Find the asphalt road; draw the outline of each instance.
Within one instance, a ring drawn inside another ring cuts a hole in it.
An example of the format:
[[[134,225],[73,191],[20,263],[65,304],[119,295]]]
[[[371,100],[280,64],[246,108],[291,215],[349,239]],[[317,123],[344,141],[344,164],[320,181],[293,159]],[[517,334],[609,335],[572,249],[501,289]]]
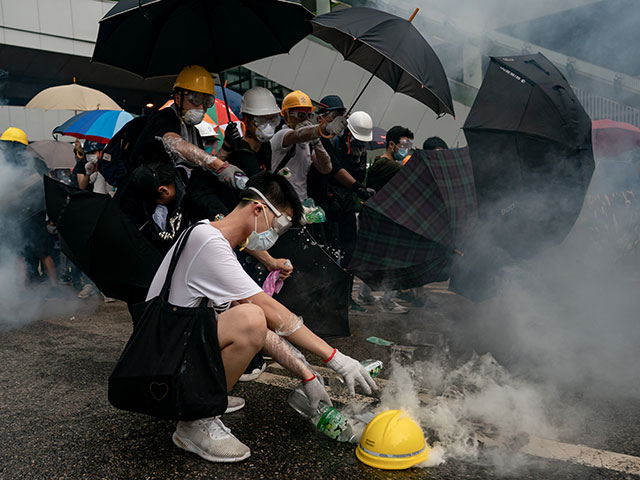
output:
[[[240,464],[212,464],[176,448],[171,441],[174,423],[112,409],[107,400],[107,379],[132,329],[124,303],[103,304],[99,296],[77,304],[70,292],[60,300],[47,302],[38,319],[26,326],[0,332],[0,479],[207,479],[348,479],[490,479],[494,478],[595,479],[637,478],[623,466],[616,470],[593,466],[594,462],[554,460],[555,452],[527,454],[520,452],[522,431],[498,440],[498,447],[480,444],[474,457],[455,458],[450,450],[445,462],[437,466],[394,472],[377,470],[361,464],[354,455],[354,445],[336,443],[314,432],[311,426],[286,404],[288,375],[273,364],[267,372],[282,380],[239,384],[232,393],[246,398],[245,409],[224,417],[225,424],[252,449],[252,457]],[[474,306],[436,285],[430,289],[431,304],[425,309],[412,308],[407,316],[384,315],[373,306],[368,313],[351,315],[352,337],[330,340],[337,347],[357,358],[380,358],[388,367],[393,349],[367,343],[364,338],[374,335],[405,345],[414,342],[413,353],[395,353],[406,366],[449,348],[451,358],[463,360],[470,355],[469,346],[451,341],[464,319],[472,315]],[[591,413],[579,418],[570,432],[561,431],[560,441],[640,457],[640,401],[616,396],[605,399],[585,392],[567,391],[558,394],[568,406]],[[386,367],[381,375],[391,383],[397,381]],[[550,422],[562,411],[549,409]],[[484,424],[477,428],[490,433],[493,426]],[[427,433],[437,438],[438,432],[426,427]],[[496,462],[496,458],[513,460]]]

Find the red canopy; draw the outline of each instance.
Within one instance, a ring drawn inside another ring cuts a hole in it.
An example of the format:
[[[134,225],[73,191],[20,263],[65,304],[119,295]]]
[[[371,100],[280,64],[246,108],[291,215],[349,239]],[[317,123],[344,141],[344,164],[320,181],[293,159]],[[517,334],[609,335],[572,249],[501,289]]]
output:
[[[628,123],[615,121],[608,119],[596,120],[592,122],[592,134],[594,154],[598,157],[616,156],[620,154],[640,147],[640,128]]]

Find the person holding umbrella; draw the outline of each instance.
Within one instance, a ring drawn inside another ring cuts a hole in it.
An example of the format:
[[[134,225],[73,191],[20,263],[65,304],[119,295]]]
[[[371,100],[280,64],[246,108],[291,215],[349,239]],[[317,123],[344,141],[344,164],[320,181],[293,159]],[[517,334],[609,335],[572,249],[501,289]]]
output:
[[[240,204],[226,217],[216,222],[204,220],[195,227],[186,242],[175,269],[168,298],[169,303],[176,306],[194,307],[206,298],[217,313],[218,344],[211,347],[220,349],[225,372],[227,391],[231,389],[246,368],[251,358],[262,348],[278,362],[302,380],[304,391],[309,400],[311,410],[316,410],[320,401],[331,403],[325,388],[290,342],[320,357],[329,368],[342,375],[352,395],[357,382],[367,394],[377,389],[376,384],[359,362],[332,347],[313,333],[304,325],[303,320],[264,292],[242,268],[233,251],[237,245],[256,250],[266,250],[301,217],[302,207],[291,184],[279,174],[264,172],[250,178]],[[172,438],[176,446],[214,462],[237,462],[250,457],[250,449],[234,436],[218,417],[188,421],[179,421]],[[153,280],[147,296],[147,301],[159,295],[165,280],[174,249],[166,255]]]
[[[203,119],[206,110],[214,104],[215,96],[214,82],[210,73],[199,65],[191,65],[183,68],[177,77],[173,87],[173,96],[174,104],[170,107],[156,112],[148,121],[142,130],[131,153],[131,158],[135,161],[141,157],[143,162],[151,144],[159,138],[176,163],[191,171],[200,167],[215,174],[218,180],[238,189],[246,179],[246,175],[241,170],[225,161],[229,151],[225,146],[214,156],[204,150],[200,135],[196,127]],[[229,125],[225,134],[232,139],[240,134],[233,125]]]

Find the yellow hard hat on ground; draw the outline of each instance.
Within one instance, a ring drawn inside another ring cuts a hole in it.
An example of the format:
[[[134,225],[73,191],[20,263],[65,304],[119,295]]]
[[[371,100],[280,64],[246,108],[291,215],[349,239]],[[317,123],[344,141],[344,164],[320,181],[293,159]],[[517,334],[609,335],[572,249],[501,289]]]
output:
[[[0,137],[0,140],[5,141],[9,141],[21,143],[28,147],[28,139],[26,133],[22,130],[18,128],[14,127],[9,127],[4,131]]]
[[[409,468],[428,459],[429,449],[426,443],[422,430],[405,412],[398,410],[387,410],[377,415],[369,422],[362,435],[360,444],[356,448],[356,455],[359,460],[367,465],[381,469],[396,470]]]
[[[311,100],[309,96],[303,92],[299,90],[295,90],[283,98],[281,109],[281,115],[284,117],[289,110],[293,108],[300,108],[304,107],[308,108],[312,111],[314,108],[312,104]]]
[[[202,93],[211,95],[215,95],[214,81],[211,75],[204,67],[196,65],[189,65],[191,66],[184,67],[176,79],[173,87],[174,89],[178,88]]]

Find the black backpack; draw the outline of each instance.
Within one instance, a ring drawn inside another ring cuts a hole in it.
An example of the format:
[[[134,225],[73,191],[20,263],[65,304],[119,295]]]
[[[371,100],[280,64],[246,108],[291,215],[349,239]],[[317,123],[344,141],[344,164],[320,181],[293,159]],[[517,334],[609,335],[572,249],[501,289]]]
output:
[[[131,158],[131,153],[139,136],[146,124],[149,118],[148,116],[139,116],[127,122],[109,142],[105,148],[98,162],[98,170],[110,185],[116,187],[120,187],[131,171],[137,167],[140,163],[135,159]]]

